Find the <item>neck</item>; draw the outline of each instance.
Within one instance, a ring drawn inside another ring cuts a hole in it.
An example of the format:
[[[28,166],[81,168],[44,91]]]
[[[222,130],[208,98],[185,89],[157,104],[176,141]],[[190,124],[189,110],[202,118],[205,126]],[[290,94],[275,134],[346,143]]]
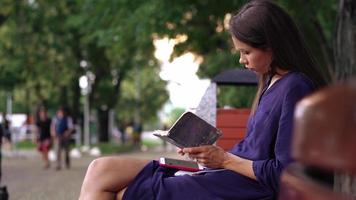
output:
[[[275,75],[283,76],[284,75],[288,73],[289,72],[291,72],[289,70],[279,69],[281,68],[276,68]]]
[[[289,72],[288,70],[282,70],[278,68],[277,68],[276,72],[272,77],[270,83],[268,87],[268,89],[278,80],[283,77],[283,76]]]

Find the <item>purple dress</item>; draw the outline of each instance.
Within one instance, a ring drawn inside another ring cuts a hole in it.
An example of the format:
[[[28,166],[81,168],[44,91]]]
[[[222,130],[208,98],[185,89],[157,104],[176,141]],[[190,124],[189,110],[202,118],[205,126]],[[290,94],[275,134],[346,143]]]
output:
[[[152,199],[173,200],[191,199],[214,200],[231,199],[236,200],[276,199],[279,185],[279,179],[282,171],[291,160],[290,155],[290,147],[293,127],[292,126],[294,110],[296,102],[314,90],[313,83],[303,74],[296,72],[290,72],[277,81],[268,90],[264,90],[260,99],[255,115],[248,120],[247,133],[245,139],[235,145],[230,152],[239,156],[253,161],[253,170],[258,180],[254,180],[233,171],[227,170],[191,176],[188,175],[175,177],[174,174],[176,170],[160,167],[156,161],[150,162],[136,177],[132,183],[128,186],[123,199],[141,199],[145,200]]]

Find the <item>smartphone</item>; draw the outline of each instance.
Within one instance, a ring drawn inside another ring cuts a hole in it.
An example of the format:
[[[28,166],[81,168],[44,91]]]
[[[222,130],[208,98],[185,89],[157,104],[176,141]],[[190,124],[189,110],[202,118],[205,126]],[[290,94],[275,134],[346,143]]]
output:
[[[177,169],[185,171],[195,172],[203,170],[203,167],[198,164],[198,163],[193,161],[183,160],[168,158],[161,157],[159,160],[159,162],[160,166]]]

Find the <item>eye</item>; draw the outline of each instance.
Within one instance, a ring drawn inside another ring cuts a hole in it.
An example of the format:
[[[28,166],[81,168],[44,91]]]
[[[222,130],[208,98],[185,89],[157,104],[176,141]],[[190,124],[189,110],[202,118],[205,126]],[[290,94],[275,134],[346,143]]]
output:
[[[240,55],[248,55],[249,53],[249,51],[244,50],[240,50]]]

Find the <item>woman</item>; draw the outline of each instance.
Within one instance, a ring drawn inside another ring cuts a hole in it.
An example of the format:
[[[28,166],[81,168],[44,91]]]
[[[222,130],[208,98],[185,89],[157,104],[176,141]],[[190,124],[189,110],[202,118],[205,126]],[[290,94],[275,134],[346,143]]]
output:
[[[175,170],[159,167],[157,161],[144,161],[118,157],[100,158],[91,163],[83,183],[81,194],[81,199],[113,199],[117,192],[127,187],[123,197],[125,199],[276,199],[281,171],[291,162],[290,153],[290,143],[292,131],[293,113],[296,102],[324,84],[324,81],[316,69],[312,58],[307,51],[299,32],[292,20],[280,7],[269,1],[258,0],[247,3],[240,10],[230,21],[230,28],[233,42],[240,55],[240,63],[260,76],[259,88],[252,109],[252,113],[247,126],[247,134],[244,140],[234,146],[230,153],[217,146],[203,146],[178,150],[182,154],[187,154],[201,164],[211,168],[223,168],[227,170],[201,174],[203,175],[173,177]]]
[[[42,106],[39,110],[38,115],[38,119],[36,123],[37,129],[37,135],[36,142],[38,146],[37,148],[40,153],[42,154],[42,158],[44,162],[44,169],[48,169],[50,167],[50,163],[48,154],[52,144],[51,131],[50,133],[51,122],[51,118],[48,116],[47,109],[43,107]]]

